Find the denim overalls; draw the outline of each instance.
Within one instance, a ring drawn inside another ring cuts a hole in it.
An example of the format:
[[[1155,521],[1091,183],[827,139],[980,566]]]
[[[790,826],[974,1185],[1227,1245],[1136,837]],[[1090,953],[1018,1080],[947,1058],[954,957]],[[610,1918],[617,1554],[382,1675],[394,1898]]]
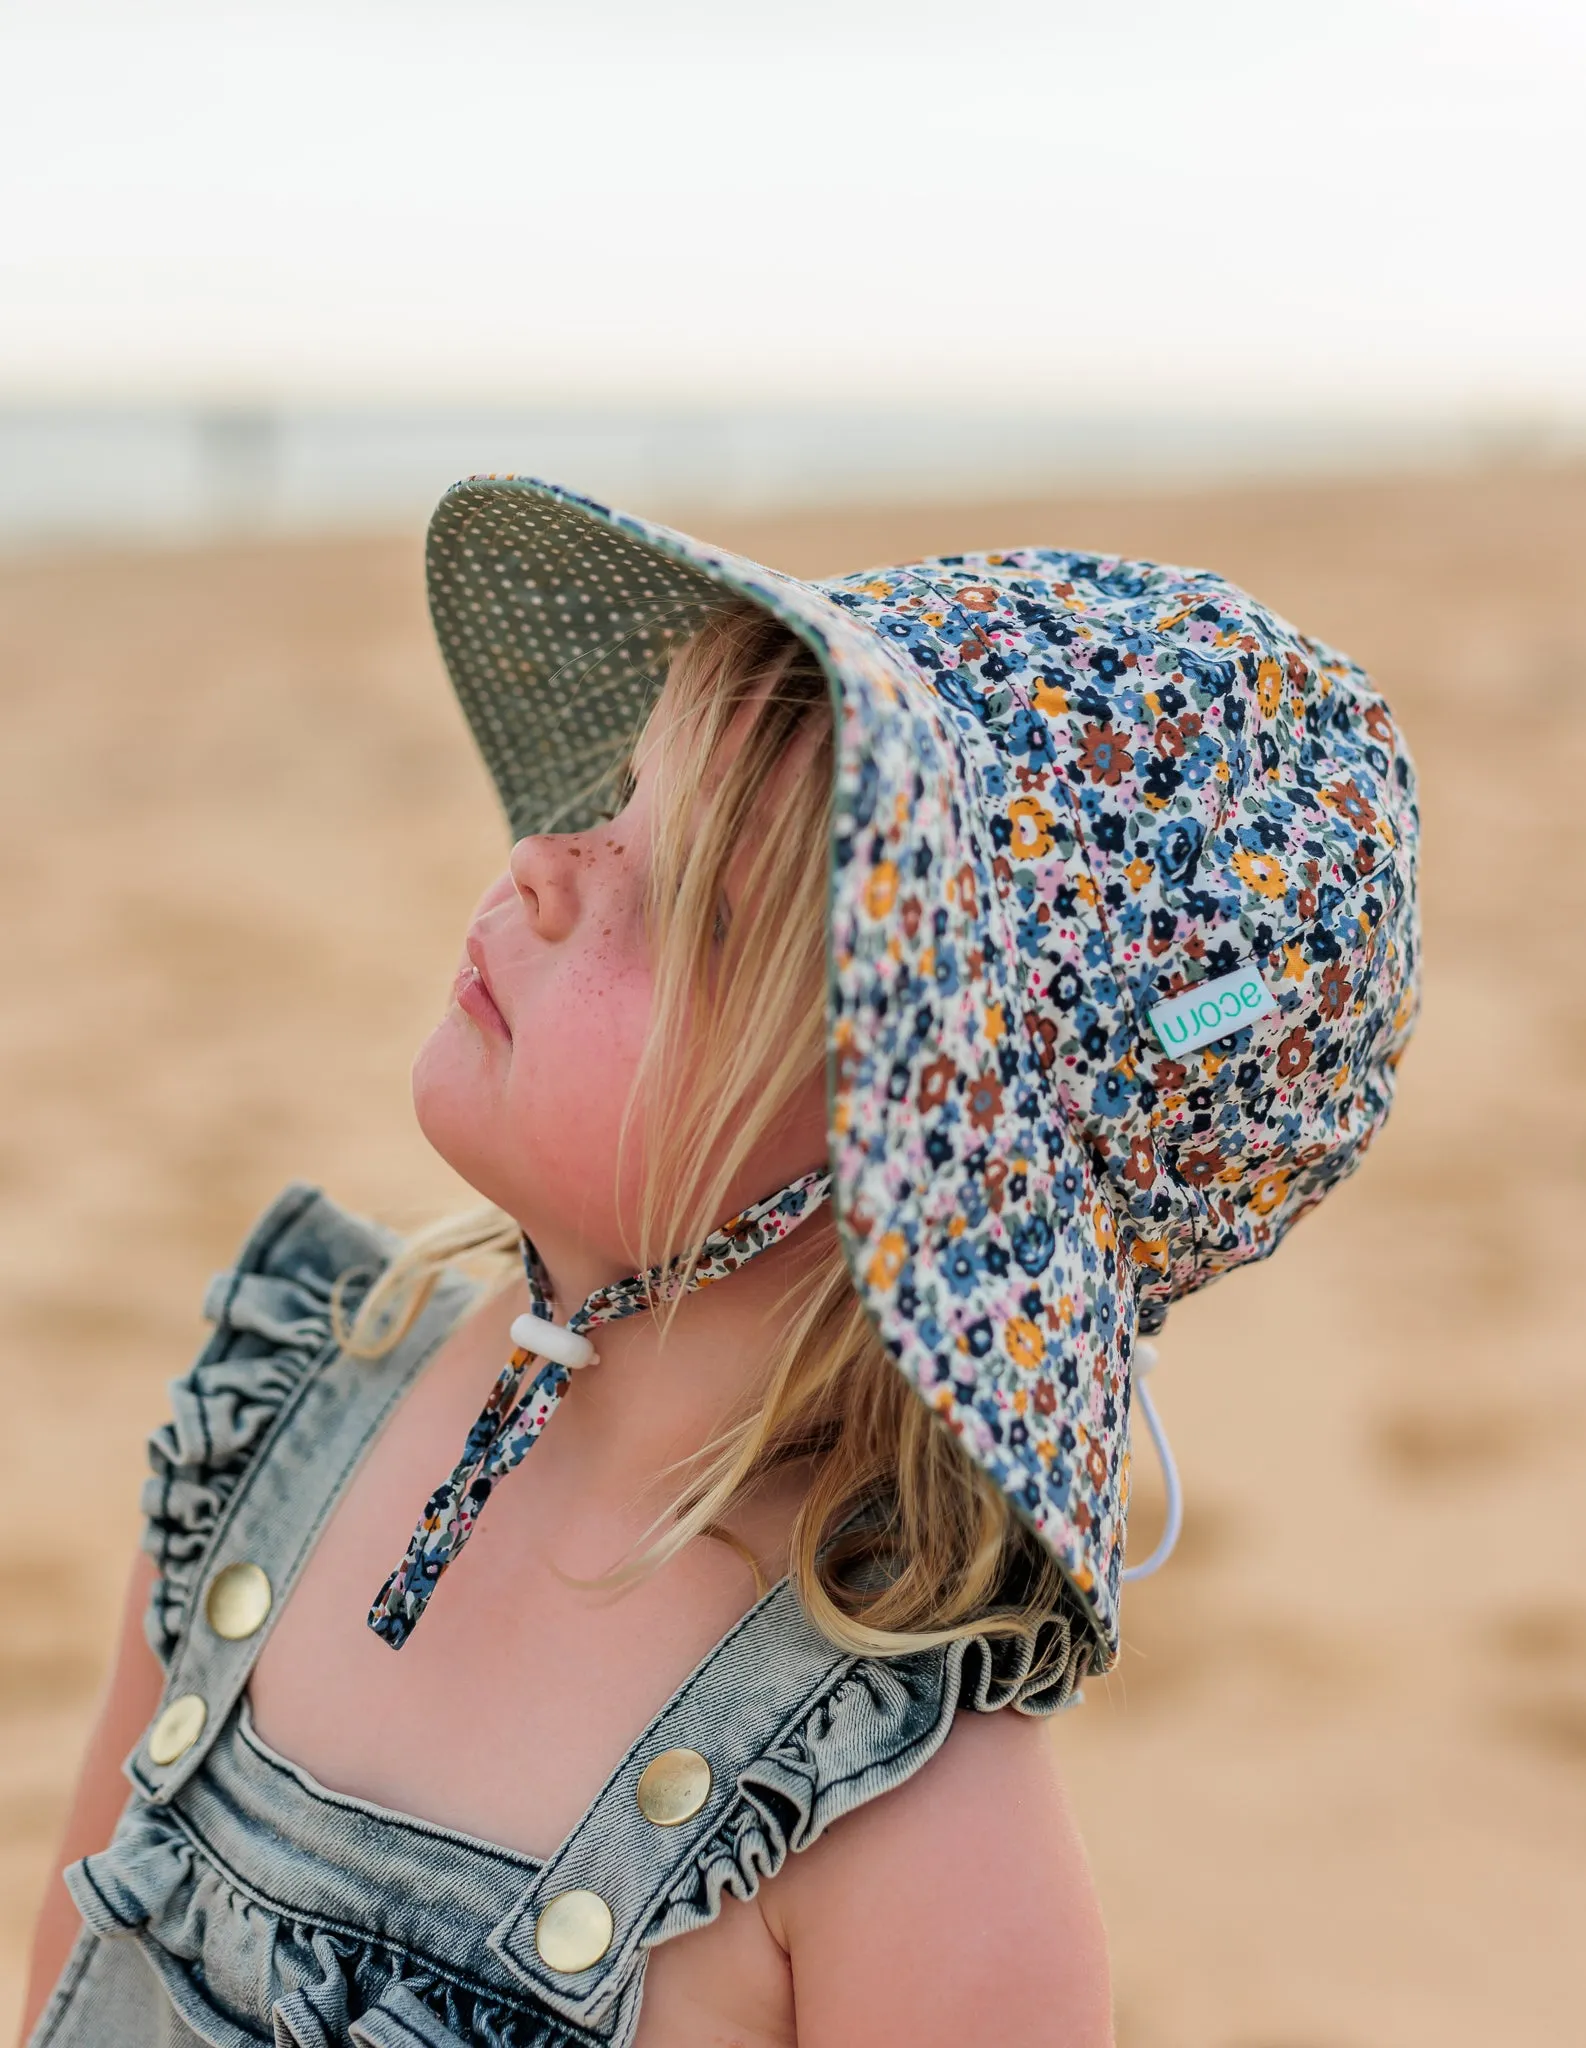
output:
[[[1028,1684],[1029,1647],[981,1638],[886,1661],[840,1652],[808,1625],[786,1580],[757,1601],[645,1729],[565,1843],[545,1862],[329,1791],[259,1740],[245,1694],[258,1646],[366,1448],[473,1296],[460,1278],[443,1281],[406,1337],[382,1360],[346,1358],[331,1334],[331,1290],[343,1275],[373,1276],[389,1258],[395,1241],[301,1186],[275,1202],[205,1304],[216,1333],[173,1394],[174,1418],[152,1437],[146,1544],[161,1568],[147,1626],[168,1673],[161,1710],[125,1767],[135,1789],[109,1847],[65,1873],[85,1925],[30,2048],[191,2048],[191,2044],[463,2048],[624,2048],[636,2030],[648,1949],[714,1920],[726,1893],[745,1900],[838,1817],[904,1781],[941,1746],[957,1707],[1048,1713],[1064,1703],[1070,1680]],[[640,1774],[668,1752],[689,1752],[680,1806],[647,1818]],[[586,1965],[544,1932],[570,1912],[611,1931],[603,1953]],[[581,1896],[543,1920],[550,1901]]]

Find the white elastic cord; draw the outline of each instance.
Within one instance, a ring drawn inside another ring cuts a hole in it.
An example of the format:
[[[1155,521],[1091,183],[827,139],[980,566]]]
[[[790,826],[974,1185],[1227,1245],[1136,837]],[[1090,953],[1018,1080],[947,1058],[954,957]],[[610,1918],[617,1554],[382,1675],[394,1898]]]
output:
[[[566,1326],[532,1314],[516,1317],[509,1332],[513,1343],[521,1349],[571,1369],[583,1367],[598,1361],[598,1355],[588,1338]]]
[[[1144,1414],[1162,1472],[1167,1500],[1166,1523],[1161,1537],[1152,1553],[1142,1563],[1124,1568],[1121,1576],[1125,1582],[1137,1580],[1153,1574],[1165,1564],[1175,1548],[1181,1531],[1183,1516],[1183,1499],[1180,1479],[1170,1445],[1147,1386],[1147,1377],[1159,1361],[1156,1346],[1141,1339],[1136,1343],[1133,1360],[1135,1375],[1134,1402]]]

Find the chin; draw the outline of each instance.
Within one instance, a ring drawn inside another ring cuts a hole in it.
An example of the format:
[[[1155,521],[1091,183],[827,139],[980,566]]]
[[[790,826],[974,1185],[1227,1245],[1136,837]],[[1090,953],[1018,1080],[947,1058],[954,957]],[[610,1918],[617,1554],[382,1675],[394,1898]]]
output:
[[[491,1062],[467,1019],[450,1011],[420,1047],[410,1073],[416,1121],[428,1144],[477,1194],[518,1221],[547,1254],[574,1246],[585,1256],[592,1251],[618,1271],[634,1264],[622,1224],[636,1230],[639,1165],[637,1146],[629,1162],[620,1201],[615,1173],[616,1119],[611,1106],[556,1089],[529,1102],[510,1099],[500,1067]]]
[[[416,1119],[427,1142],[446,1163],[488,1201],[510,1208],[510,1191],[501,1186],[500,1164],[493,1159],[504,1117],[499,1091],[467,1024],[450,1011],[419,1049],[411,1069],[411,1092]]]

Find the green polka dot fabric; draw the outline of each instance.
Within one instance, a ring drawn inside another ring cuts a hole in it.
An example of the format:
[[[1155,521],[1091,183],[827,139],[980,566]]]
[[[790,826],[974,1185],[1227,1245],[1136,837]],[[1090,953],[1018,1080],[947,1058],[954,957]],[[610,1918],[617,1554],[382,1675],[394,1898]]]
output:
[[[599,818],[610,799],[613,777],[663,681],[670,653],[724,597],[719,581],[685,561],[666,558],[617,526],[592,524],[587,513],[558,498],[489,487],[483,480],[460,486],[444,499],[430,527],[427,564],[432,617],[457,693],[502,797],[513,833],[583,830]]]

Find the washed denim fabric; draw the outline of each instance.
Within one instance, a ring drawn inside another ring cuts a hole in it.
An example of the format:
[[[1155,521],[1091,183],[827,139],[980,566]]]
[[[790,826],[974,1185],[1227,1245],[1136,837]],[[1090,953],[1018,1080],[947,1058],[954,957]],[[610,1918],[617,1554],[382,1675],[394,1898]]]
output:
[[[636,1741],[584,1818],[545,1862],[329,1791],[264,1744],[250,1724],[245,1686],[270,1622],[243,1641],[224,1641],[207,1622],[204,1595],[227,1565],[251,1560],[269,1575],[276,1614],[366,1447],[472,1297],[464,1282],[445,1282],[405,1339],[381,1361],[347,1359],[334,1343],[329,1305],[338,1277],[379,1270],[395,1241],[298,1186],[272,1206],[206,1304],[216,1333],[173,1394],[173,1419],[152,1438],[146,1543],[160,1567],[148,1633],[168,1672],[163,1705],[196,1693],[207,1709],[200,1737],[172,1764],[155,1764],[146,1735],[126,1764],[134,1790],[110,1846],[65,1874],[86,1926],[33,2036],[31,2048],[191,2048],[191,2044],[462,2048],[623,2048],[636,2030],[648,1950],[713,1920],[728,1894],[744,1900],[836,1818],[904,1781],[941,1746],[957,1708],[1048,1713],[1063,1703],[1069,1681],[1028,1682],[1029,1647],[976,1640],[884,1662],[839,1652],[808,1624],[785,1580],[745,1614]],[[534,1928],[545,1902],[570,1888],[595,1890],[611,1909],[614,1938],[594,1967],[563,1974],[540,1958]],[[634,1789],[647,1762],[670,1748],[696,1749],[711,1763],[712,1791],[694,1818],[666,1828],[644,1819]]]

